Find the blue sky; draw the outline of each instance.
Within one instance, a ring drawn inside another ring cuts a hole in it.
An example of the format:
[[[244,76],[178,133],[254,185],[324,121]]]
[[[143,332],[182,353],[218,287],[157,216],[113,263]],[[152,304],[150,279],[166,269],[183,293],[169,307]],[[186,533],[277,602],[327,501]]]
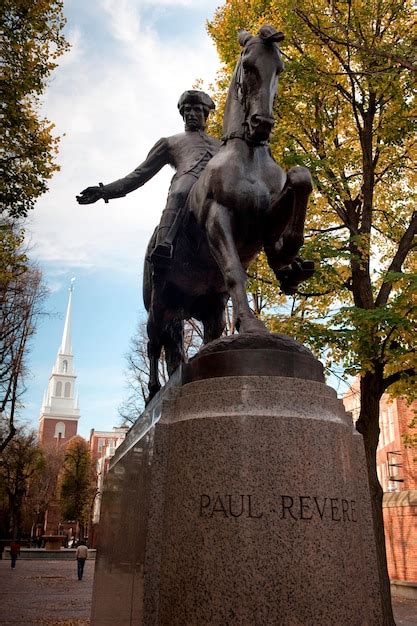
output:
[[[81,207],[75,202],[75,195],[87,186],[110,182],[128,173],[141,162],[159,137],[181,132],[183,124],[176,107],[178,96],[200,78],[208,91],[220,66],[215,50],[205,30],[205,24],[219,4],[219,0],[67,0],[64,7],[67,18],[66,35],[72,46],[53,75],[44,99],[43,111],[56,125],[57,134],[63,135],[58,162],[62,167],[50,183],[50,191],[40,199],[27,224],[32,257],[40,264],[49,293],[45,306],[46,315],[41,318],[28,360],[29,374],[21,419],[36,429],[42,398],[60,344],[71,276],[76,278],[73,301],[72,341],[81,409],[79,433],[87,438],[91,428],[110,429],[119,423],[117,408],[125,396],[124,357],[138,321],[144,319],[141,291],[142,260],[147,243],[163,208],[172,172],[166,168],[144,187],[123,199]]]

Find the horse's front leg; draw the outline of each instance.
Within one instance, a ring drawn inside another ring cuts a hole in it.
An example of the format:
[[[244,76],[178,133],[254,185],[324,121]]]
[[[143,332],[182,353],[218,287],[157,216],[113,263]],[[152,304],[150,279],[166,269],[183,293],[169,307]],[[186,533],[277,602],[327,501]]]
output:
[[[287,180],[281,194],[272,206],[266,222],[264,247],[270,267],[272,268],[281,284],[284,293],[294,293],[299,283],[308,278],[314,273],[314,263],[310,261],[304,261],[297,256],[304,241],[304,228],[308,199],[312,189],[312,182],[310,173],[305,167],[293,167],[287,174]]]
[[[151,299],[147,323],[147,332],[148,338],[147,349],[147,353],[149,361],[149,380],[148,384],[149,396],[147,402],[151,400],[161,388],[159,377],[158,366],[162,348],[163,328],[163,309],[162,304],[159,300],[158,296],[159,292],[154,283],[152,290]]]
[[[159,334],[153,318],[152,313],[150,313],[147,325],[147,330],[149,339],[147,345],[147,354],[149,362],[149,376],[148,387],[149,395],[147,401],[147,403],[153,398],[160,389],[161,385],[159,380],[158,365],[162,347],[161,341],[158,336]]]
[[[256,318],[250,309],[247,298],[245,287],[247,276],[242,266],[237,250],[233,236],[231,217],[229,209],[212,200],[208,213],[206,224],[206,230],[211,252],[216,261],[223,276],[226,288],[232,300],[238,330],[242,333],[264,333],[268,332],[263,322]]]

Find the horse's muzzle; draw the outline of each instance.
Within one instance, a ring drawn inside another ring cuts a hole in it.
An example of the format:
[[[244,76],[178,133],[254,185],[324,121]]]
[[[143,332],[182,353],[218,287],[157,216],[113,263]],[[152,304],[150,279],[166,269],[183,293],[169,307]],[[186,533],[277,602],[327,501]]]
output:
[[[260,140],[262,141],[268,139],[273,127],[274,123],[274,118],[255,114],[251,116],[249,124],[250,134],[251,138]]]

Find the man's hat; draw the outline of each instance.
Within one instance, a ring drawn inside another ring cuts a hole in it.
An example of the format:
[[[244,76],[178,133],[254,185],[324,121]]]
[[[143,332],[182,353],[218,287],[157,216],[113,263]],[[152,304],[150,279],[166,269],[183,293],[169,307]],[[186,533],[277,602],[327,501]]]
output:
[[[177,105],[181,115],[183,114],[183,109],[185,104],[201,104],[209,110],[215,109],[215,105],[212,99],[205,93],[201,91],[193,90],[187,90],[181,95]]]

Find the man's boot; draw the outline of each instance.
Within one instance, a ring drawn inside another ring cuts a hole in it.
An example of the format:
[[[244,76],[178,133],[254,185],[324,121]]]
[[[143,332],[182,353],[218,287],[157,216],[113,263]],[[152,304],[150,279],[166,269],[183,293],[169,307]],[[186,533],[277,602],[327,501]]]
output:
[[[173,245],[168,242],[164,241],[157,244],[150,256],[150,260],[154,267],[163,268],[168,267],[172,258],[173,249]]]
[[[173,254],[173,242],[177,233],[180,224],[179,211],[175,211],[171,209],[165,209],[162,215],[160,223],[158,228],[155,247],[150,256],[150,260],[155,269],[166,269],[170,264]]]

